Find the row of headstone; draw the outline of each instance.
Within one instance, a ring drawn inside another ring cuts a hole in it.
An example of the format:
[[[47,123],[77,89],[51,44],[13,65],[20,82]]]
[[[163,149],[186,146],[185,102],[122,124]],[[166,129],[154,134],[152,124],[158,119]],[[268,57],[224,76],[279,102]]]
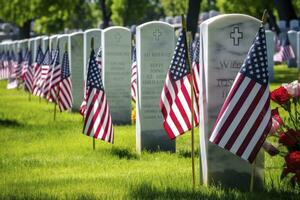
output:
[[[300,23],[298,19],[293,19],[292,21],[291,19],[288,25],[287,22],[285,20],[281,20],[277,22],[278,27],[279,27],[282,32],[288,32],[286,31],[291,30],[300,31]]]
[[[297,41],[297,32],[293,30],[289,30],[291,31],[288,31],[287,36],[288,34],[289,41],[294,52],[295,56],[295,58],[288,60],[288,67],[297,67],[300,63],[297,63],[297,53],[299,50],[297,47],[297,43],[299,43],[300,41]]]
[[[260,20],[244,15],[233,14],[231,15],[219,15],[203,22],[201,26],[200,39],[201,45],[200,56],[202,85],[204,89],[201,94],[200,109],[200,141],[201,179],[203,183],[220,183],[225,186],[248,189],[251,175],[251,165],[237,157],[209,143],[208,140],[212,126],[223,103],[247,53],[260,24]],[[70,56],[71,75],[74,102],[73,110],[78,110],[84,95],[84,81],[86,76],[88,57],[92,44],[95,50],[102,46],[103,77],[105,90],[115,124],[121,124],[130,122],[130,78],[131,34],[128,28],[113,27],[103,30],[89,30],[68,35],[49,36],[49,45],[51,49],[56,48],[58,43],[60,49],[64,49],[67,43]],[[138,88],[136,106],[136,147],[138,152],[145,150],[153,151],[160,150],[175,152],[175,142],[169,139],[162,125],[162,117],[159,106],[160,96],[175,46],[174,26],[164,22],[148,22],[137,27],[136,34],[136,43],[138,74],[137,82]],[[261,187],[263,180],[263,156],[261,152],[256,162],[255,187]],[[30,44],[35,40],[29,39]],[[36,47],[33,43],[30,47]],[[231,177],[239,177],[238,180]],[[273,60],[273,53],[270,59]],[[272,44],[268,42],[268,47]],[[271,67],[271,61],[268,59]]]

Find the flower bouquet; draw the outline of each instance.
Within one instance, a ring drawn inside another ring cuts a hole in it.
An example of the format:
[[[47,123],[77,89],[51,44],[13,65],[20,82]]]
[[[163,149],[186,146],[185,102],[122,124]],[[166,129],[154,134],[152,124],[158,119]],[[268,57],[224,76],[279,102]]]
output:
[[[266,151],[272,156],[278,154],[284,157],[285,162],[281,177],[282,178],[290,178],[292,185],[300,184],[300,84],[298,81],[294,81],[288,84],[284,84],[280,87],[271,92],[270,96],[272,101],[274,101],[280,108],[281,116],[279,113],[279,108],[277,107],[272,110],[272,126],[271,130],[270,135],[276,137],[278,142],[278,147],[274,147],[274,146],[266,142],[263,146]]]

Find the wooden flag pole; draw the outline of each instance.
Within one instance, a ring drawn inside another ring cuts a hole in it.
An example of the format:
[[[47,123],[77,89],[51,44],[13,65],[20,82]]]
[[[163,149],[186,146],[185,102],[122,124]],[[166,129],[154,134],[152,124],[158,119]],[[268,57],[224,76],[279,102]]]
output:
[[[187,32],[186,21],[184,15],[181,15],[182,21],[182,29],[185,34],[186,37],[184,39],[186,51],[186,58],[187,66],[190,72],[190,76],[191,94],[191,149],[192,167],[192,173],[193,189],[195,189],[195,165],[194,146],[194,104],[194,90],[193,71],[191,65],[190,56],[189,45],[192,39],[192,36],[190,32]]]
[[[254,185],[254,181],[256,172],[256,159],[255,159],[252,165],[251,177],[250,182],[250,192],[253,192]],[[263,13],[262,19],[262,23],[261,21],[262,26],[263,26],[267,23],[268,17],[269,16],[267,10],[265,9]]]

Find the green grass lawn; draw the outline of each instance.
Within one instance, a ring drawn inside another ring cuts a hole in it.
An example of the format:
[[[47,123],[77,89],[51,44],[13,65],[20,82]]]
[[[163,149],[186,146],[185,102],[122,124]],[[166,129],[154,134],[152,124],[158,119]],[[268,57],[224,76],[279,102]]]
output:
[[[191,178],[190,134],[186,134],[177,140],[177,153],[170,153],[162,152],[152,153],[144,152],[139,156],[135,151],[135,126],[115,126],[115,144],[111,145],[100,141],[96,141],[96,151],[92,150],[92,139],[80,133],[83,123],[80,115],[76,113],[58,113],[57,120],[53,122],[53,105],[44,101],[40,103],[38,98],[34,97],[28,102],[28,94],[20,90],[5,90],[6,82],[1,80],[0,85],[0,199],[300,199],[300,190],[294,190],[285,182],[280,181],[280,175],[283,162],[282,157],[271,158],[266,154],[265,190],[253,193],[224,189],[219,186],[204,187],[197,184],[197,188],[193,192]],[[271,84],[272,90],[283,82],[289,82],[298,77],[299,73],[294,69],[288,69],[283,66],[275,66],[276,82]],[[199,184],[199,160],[196,158],[197,182]],[[198,134],[196,140],[197,153],[198,151]]]

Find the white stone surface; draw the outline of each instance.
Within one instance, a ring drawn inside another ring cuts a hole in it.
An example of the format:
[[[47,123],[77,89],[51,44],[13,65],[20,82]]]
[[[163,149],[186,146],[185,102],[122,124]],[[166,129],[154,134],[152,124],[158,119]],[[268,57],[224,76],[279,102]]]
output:
[[[86,80],[87,74],[87,67],[90,54],[91,50],[91,41],[93,37],[94,39],[94,49],[96,53],[97,53],[101,45],[101,29],[89,29],[84,32],[84,80]]]
[[[101,43],[102,47],[103,81],[108,103],[109,103],[111,116],[114,124],[131,124],[131,33],[129,29],[123,27],[119,27],[111,27],[103,30]]]
[[[298,32],[297,33],[297,67],[300,72],[300,31]]]
[[[163,123],[162,114],[160,110],[159,105],[162,90],[166,76],[173,54],[175,47],[175,37],[174,28],[169,24],[162,22],[154,22],[156,21],[143,24],[137,27],[136,38],[137,61],[138,71],[138,86],[136,108],[136,143],[137,151],[148,150],[153,151],[160,150],[175,152],[175,141],[171,141],[164,130]]]
[[[297,62],[296,64],[297,58],[297,32],[293,30],[289,30],[287,34],[288,34],[289,41],[291,45],[295,55],[295,58],[293,59],[288,60],[288,67],[297,67]]]
[[[73,102],[72,111],[79,111],[80,106],[82,102],[84,95],[83,91],[84,84],[83,71],[84,67],[83,63],[83,32],[77,32],[69,35],[69,42],[68,40],[69,45],[68,50],[69,48],[69,57],[71,73],[72,91],[73,98]]]
[[[204,63],[200,78],[205,89],[201,91],[200,102],[200,145],[201,181],[205,184],[222,184],[222,186],[232,188],[238,188],[244,190],[249,190],[249,186],[252,168],[250,164],[231,153],[209,142],[209,139],[213,125],[225,100],[235,78],[246,56],[260,25],[260,21],[250,16],[238,14],[230,14],[226,15],[220,15],[207,20],[201,24],[200,41],[202,45],[200,52],[200,63]],[[256,164],[256,170],[255,187],[261,188],[263,183],[263,154],[259,154]]]
[[[266,39],[267,47],[268,63],[269,79],[269,81],[273,81],[274,79],[274,62],[273,57],[275,52],[274,51],[274,39],[275,35],[274,32],[270,31],[271,30],[266,30]]]

